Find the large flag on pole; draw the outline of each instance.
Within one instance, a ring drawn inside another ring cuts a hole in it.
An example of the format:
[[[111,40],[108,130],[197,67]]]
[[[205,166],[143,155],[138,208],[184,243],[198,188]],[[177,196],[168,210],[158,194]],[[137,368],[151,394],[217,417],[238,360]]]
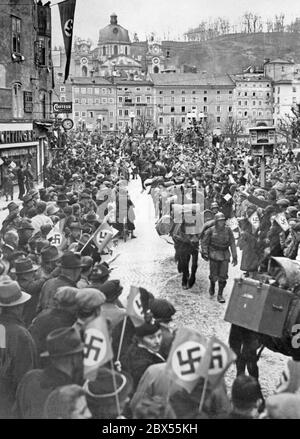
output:
[[[76,0],[66,0],[58,4],[59,7],[61,23],[66,55],[66,59],[65,74],[64,83],[68,79],[70,67],[71,58],[72,42],[73,34],[74,16],[75,12]]]
[[[53,228],[49,233],[46,238],[50,241],[51,245],[55,245],[58,249],[62,249],[64,246],[66,242],[66,238],[64,233],[65,219],[61,219]]]
[[[190,328],[181,327],[177,332],[171,350],[169,354],[166,366],[166,370],[172,382],[175,382],[186,389],[190,393],[192,392],[200,377],[207,379],[211,360],[212,343],[209,341],[197,331]]]
[[[99,316],[88,324],[85,329],[84,334],[84,377],[90,379],[94,379],[97,373],[98,368],[102,366],[113,358],[113,353],[111,345],[111,341],[107,324],[107,321],[103,317]]]
[[[100,253],[118,233],[118,230],[109,225],[105,220],[99,227],[96,232],[93,239],[98,248],[98,252]]]

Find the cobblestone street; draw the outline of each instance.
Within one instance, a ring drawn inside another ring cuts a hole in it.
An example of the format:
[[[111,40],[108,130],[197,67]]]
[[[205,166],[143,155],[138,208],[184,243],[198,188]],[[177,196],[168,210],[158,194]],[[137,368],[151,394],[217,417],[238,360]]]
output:
[[[125,304],[130,285],[143,286],[157,296],[168,299],[173,303],[177,310],[175,317],[176,326],[189,326],[199,330],[207,336],[215,335],[227,343],[230,328],[230,324],[223,320],[227,304],[221,306],[215,299],[211,300],[208,294],[208,263],[199,258],[196,284],[189,290],[184,291],[181,287],[181,277],[178,273],[174,259],[174,248],[157,235],[155,228],[154,209],[151,196],[141,191],[140,180],[134,180],[129,183],[130,194],[135,206],[137,239],[129,240],[125,243],[120,240],[116,252],[121,254],[114,264],[115,268],[112,274],[112,278],[120,278],[124,287],[122,299]],[[284,356],[265,349],[259,362],[261,384],[265,395],[273,393],[286,360]],[[234,279],[242,274],[238,267],[230,267],[229,280],[225,290],[225,297],[228,302]],[[232,366],[227,373],[227,380],[231,383],[235,376],[235,367]],[[239,252],[239,263],[241,258]]]

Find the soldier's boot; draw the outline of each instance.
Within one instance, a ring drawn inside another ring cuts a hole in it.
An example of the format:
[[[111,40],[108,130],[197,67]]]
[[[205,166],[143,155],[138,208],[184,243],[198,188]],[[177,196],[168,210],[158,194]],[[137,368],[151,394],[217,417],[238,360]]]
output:
[[[219,303],[225,303],[225,300],[223,296],[223,291],[226,285],[226,282],[220,282],[219,280],[219,289],[217,299]]]
[[[196,274],[197,266],[196,269],[192,269],[191,273],[191,277],[190,275],[188,282],[188,287],[191,288],[193,288],[191,287],[195,284],[196,278]]]
[[[189,273],[184,272],[182,278],[182,286],[184,290],[187,290],[188,288],[188,283]]]
[[[210,286],[209,293],[212,298],[215,294],[215,283],[214,281],[210,281]]]

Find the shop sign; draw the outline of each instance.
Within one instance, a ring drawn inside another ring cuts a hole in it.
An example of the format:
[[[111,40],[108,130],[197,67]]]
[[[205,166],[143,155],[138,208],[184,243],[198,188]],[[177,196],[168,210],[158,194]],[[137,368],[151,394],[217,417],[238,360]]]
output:
[[[56,102],[54,103],[53,104],[53,110],[54,114],[67,113],[72,113],[72,102]]]
[[[37,140],[37,136],[35,131],[33,130],[26,130],[24,131],[1,131],[0,134],[0,145],[3,144],[24,143],[35,141]]]

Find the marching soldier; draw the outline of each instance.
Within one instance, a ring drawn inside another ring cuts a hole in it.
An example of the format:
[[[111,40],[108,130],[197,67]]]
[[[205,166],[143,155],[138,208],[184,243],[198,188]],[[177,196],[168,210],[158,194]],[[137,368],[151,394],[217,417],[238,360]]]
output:
[[[228,274],[228,268],[230,257],[229,247],[232,255],[232,262],[234,266],[237,265],[237,253],[234,236],[232,231],[226,224],[226,220],[223,213],[217,213],[215,216],[215,225],[207,230],[202,241],[202,255],[203,259],[210,262],[210,288],[209,293],[212,298],[215,293],[215,284],[218,280],[219,286],[217,299],[219,303],[225,303],[225,300],[223,296],[223,291],[226,285]]]

